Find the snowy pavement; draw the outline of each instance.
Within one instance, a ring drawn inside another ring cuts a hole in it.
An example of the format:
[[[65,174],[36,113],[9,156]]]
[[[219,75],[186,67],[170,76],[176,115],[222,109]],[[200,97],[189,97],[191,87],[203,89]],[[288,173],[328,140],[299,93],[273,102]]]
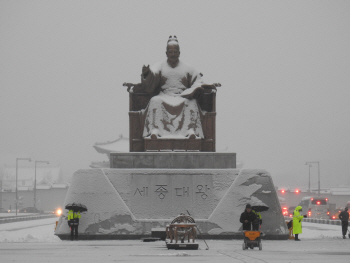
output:
[[[37,263],[46,262],[104,262],[155,262],[218,262],[222,263],[229,262],[233,263],[238,262],[311,262],[350,262],[350,239],[342,240],[341,235],[341,230],[340,226],[309,223],[303,223],[303,234],[299,236],[303,241],[297,242],[289,240],[285,241],[277,241],[263,240],[263,250],[242,250],[242,240],[207,240],[210,249],[206,251],[204,242],[199,241],[200,249],[195,251],[183,250],[167,250],[163,241],[144,243],[138,240],[129,240],[121,241],[117,240],[105,241],[62,241],[54,235],[54,227],[56,218],[47,219],[19,222],[0,225],[0,262],[33,262]]]
[[[16,217],[16,213],[0,213],[0,218]],[[25,216],[36,215],[33,213],[18,213],[17,216],[20,217]]]

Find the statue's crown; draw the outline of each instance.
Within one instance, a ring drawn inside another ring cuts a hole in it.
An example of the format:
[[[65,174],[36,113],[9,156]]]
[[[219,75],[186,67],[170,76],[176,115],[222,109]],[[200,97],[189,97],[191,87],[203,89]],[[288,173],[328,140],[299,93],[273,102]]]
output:
[[[178,44],[178,41],[176,36],[175,35],[173,36],[170,35],[168,40],[167,43],[170,44],[170,43],[173,44]],[[171,43],[172,42],[174,43]]]

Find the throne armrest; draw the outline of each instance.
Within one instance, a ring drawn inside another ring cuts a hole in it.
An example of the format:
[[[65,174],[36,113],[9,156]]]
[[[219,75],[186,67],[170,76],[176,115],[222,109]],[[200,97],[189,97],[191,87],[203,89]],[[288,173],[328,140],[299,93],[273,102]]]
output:
[[[193,98],[194,97],[195,98],[200,106],[201,109],[206,111],[209,112],[216,112],[216,95],[217,87],[221,87],[221,83],[215,83],[211,84],[203,84],[200,88],[195,90]]]
[[[126,82],[122,84],[124,85],[122,86],[127,87],[127,92],[132,93],[146,93],[146,90],[141,83],[136,84],[130,83],[126,83]]]
[[[216,92],[214,92],[210,89],[206,89],[202,91],[204,92],[199,93],[197,97],[196,95],[196,98],[201,109],[208,112],[216,112]]]
[[[155,94],[151,93],[148,93],[147,91],[141,83],[136,84],[130,83],[123,83],[123,86],[127,87],[127,92],[129,92],[129,111],[139,111],[146,108],[150,100]]]
[[[129,111],[138,111],[142,110],[146,108],[150,100],[154,95],[155,94],[143,93],[129,93]]]

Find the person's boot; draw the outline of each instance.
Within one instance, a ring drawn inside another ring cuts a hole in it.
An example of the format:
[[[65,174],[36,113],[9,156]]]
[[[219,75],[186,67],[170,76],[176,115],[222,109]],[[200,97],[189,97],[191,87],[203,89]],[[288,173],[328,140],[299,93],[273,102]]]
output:
[[[345,235],[343,235],[343,239],[346,239]]]

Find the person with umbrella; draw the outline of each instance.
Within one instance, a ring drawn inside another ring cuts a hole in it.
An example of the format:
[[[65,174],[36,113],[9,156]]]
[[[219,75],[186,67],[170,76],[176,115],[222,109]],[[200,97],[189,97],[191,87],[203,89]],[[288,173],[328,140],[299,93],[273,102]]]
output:
[[[81,218],[80,211],[77,212],[71,209],[68,213],[68,219],[67,217],[69,228],[70,226],[71,234],[71,239],[73,242],[74,236],[77,241],[78,237],[78,233],[79,219]]]
[[[255,230],[259,230],[260,227],[261,229],[262,221],[262,217],[260,212],[266,211],[270,208],[268,206],[262,205],[253,205],[252,208],[252,212],[255,213],[257,219],[254,225],[253,224],[253,229]]]
[[[75,236],[76,241],[78,238],[78,231],[79,221],[81,217],[80,212],[84,212],[88,210],[87,209],[85,205],[73,203],[65,206],[65,208],[69,210],[67,219],[71,232],[71,238],[72,242]]]

